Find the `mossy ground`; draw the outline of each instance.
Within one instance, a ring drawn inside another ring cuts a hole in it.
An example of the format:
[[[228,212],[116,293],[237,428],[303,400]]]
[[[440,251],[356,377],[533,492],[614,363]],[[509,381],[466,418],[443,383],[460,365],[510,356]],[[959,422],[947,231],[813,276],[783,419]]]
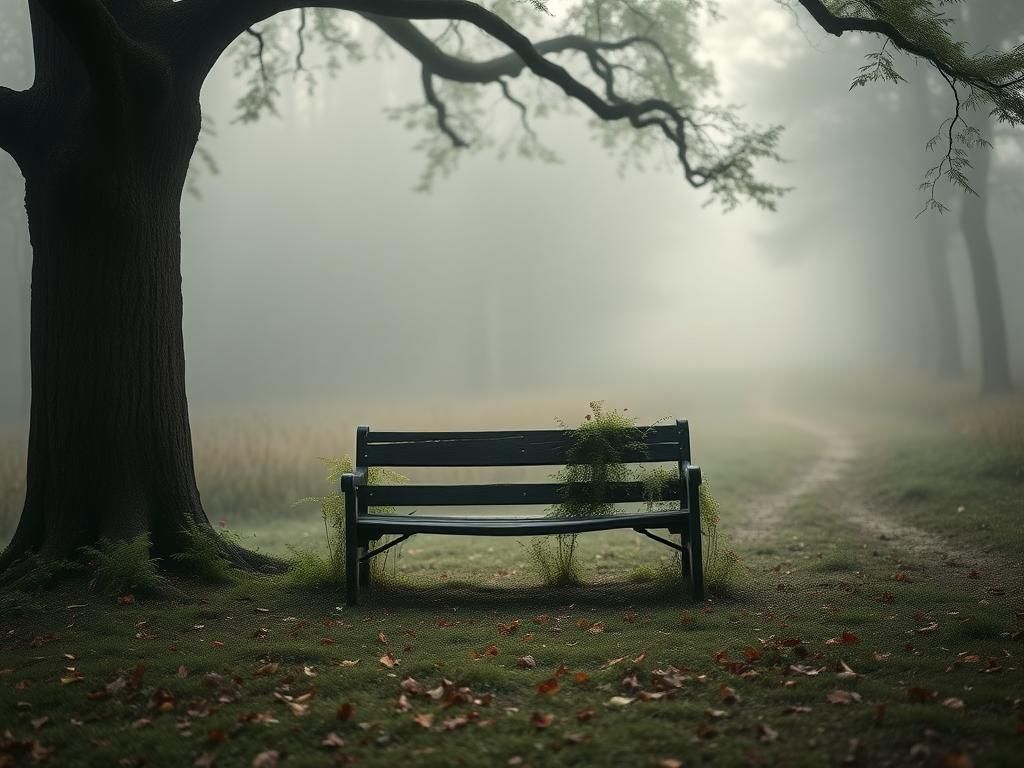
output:
[[[691,604],[680,584],[663,576],[672,559],[659,545],[625,532],[580,537],[585,586],[561,590],[538,588],[524,544],[496,539],[422,537],[406,544],[385,585],[363,607],[344,609],[340,592],[293,589],[280,579],[238,575],[227,585],[207,586],[175,579],[186,599],[143,598],[120,602],[92,591],[86,578],[62,582],[0,615],[0,734],[0,764],[30,765],[35,758],[53,765],[250,766],[260,753],[275,751],[282,767],[350,762],[374,766],[604,765],[608,766],[705,765],[1016,766],[1024,740],[1020,501],[1024,494],[1019,473],[983,469],[1012,463],[1013,441],[990,443],[985,462],[955,435],[951,425],[875,433],[845,473],[789,504],[769,533],[742,545],[743,565],[738,580],[703,604]],[[722,502],[725,530],[747,527],[759,512],[758,500],[786,489],[822,448],[809,436],[751,422],[743,432],[726,430],[693,445]],[[300,542],[316,545],[319,522],[313,514],[307,522],[253,524],[243,535],[269,552]],[[881,537],[852,511],[855,504],[902,525],[900,537]],[[429,690],[453,681],[437,700],[401,686],[410,676]],[[917,529],[934,537],[929,547],[917,546],[906,534]],[[964,468],[964,454],[976,462],[954,482],[949,471]],[[961,505],[979,516],[967,523]]]

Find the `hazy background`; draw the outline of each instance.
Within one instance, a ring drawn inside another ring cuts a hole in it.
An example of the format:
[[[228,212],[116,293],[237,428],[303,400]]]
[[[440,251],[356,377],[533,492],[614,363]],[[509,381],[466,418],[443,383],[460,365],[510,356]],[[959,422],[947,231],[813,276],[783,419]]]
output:
[[[789,163],[762,168],[766,179],[795,187],[775,214],[744,207],[725,216],[688,186],[667,155],[663,173],[619,173],[619,162],[592,140],[584,111],[535,123],[563,161],[555,166],[476,153],[429,194],[412,192],[425,161],[413,148],[419,138],[385,117],[382,109],[421,99],[417,65],[401,51],[349,67],[309,95],[300,82],[281,99],[281,116],[247,126],[232,123],[240,86],[223,60],[205,86],[202,107],[216,122],[217,137],[204,139],[222,173],[197,179],[203,198],[183,201],[183,275],[188,391],[197,433],[209,413],[259,420],[297,408],[315,414],[323,401],[325,418],[364,421],[373,404],[522,399],[548,391],[574,394],[582,409],[590,399],[658,388],[683,392],[725,378],[760,386],[768,374],[783,371],[931,372],[938,354],[925,274],[928,217],[914,218],[925,200],[915,187],[935,160],[923,147],[938,121],[921,120],[914,94],[924,73],[905,60],[898,62],[911,85],[847,90],[868,46],[856,37],[836,41],[807,24],[804,31],[771,3],[724,2],[728,20],[709,31],[705,54],[717,63],[724,100],[744,104],[748,121],[787,125],[782,151]],[[19,447],[27,430],[25,312],[29,279],[16,258],[0,257],[0,421]],[[1001,141],[993,160],[1008,194],[993,197],[991,216],[1015,369],[1021,376],[1024,272],[1020,251],[1020,152],[1012,141]],[[950,262],[965,359],[971,369],[977,360],[973,298],[958,222],[958,193],[945,188]],[[501,107],[492,116],[497,131],[514,128],[516,113]],[[546,426],[556,414],[543,411],[530,426]],[[933,105],[948,109],[945,93]]]

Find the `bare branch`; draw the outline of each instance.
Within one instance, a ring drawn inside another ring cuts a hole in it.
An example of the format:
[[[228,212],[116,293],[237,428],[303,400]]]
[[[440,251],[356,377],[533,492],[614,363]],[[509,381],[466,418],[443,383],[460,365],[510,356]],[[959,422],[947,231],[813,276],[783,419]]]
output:
[[[499,78],[497,82],[502,92],[505,99],[517,107],[520,113],[521,124],[523,128],[532,139],[537,140],[537,136],[528,119],[528,111],[525,104],[513,96],[509,86],[505,79]]]
[[[264,57],[265,47],[265,40],[262,33],[250,27],[246,29],[246,33],[255,39],[258,47],[257,52],[252,56],[258,60],[258,62],[262,81],[265,86],[269,84],[270,80],[266,69]]]
[[[298,49],[295,60],[296,66],[295,73],[297,77],[298,72],[303,71],[303,66],[302,59],[305,52],[305,45],[304,34],[306,26],[306,9],[304,7],[300,9],[300,23],[297,32]]]
[[[433,74],[425,65],[421,72],[421,79],[426,99],[429,105],[433,107],[437,116],[437,124],[440,131],[448,137],[455,148],[466,148],[470,145],[451,127],[448,121],[447,107],[438,97],[433,85]]]

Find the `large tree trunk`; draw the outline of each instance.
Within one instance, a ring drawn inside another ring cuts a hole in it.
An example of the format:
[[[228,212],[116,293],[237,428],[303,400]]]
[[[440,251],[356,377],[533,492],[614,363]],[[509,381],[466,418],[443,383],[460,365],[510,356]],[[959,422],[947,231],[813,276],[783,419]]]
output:
[[[157,555],[177,550],[187,519],[205,522],[195,481],[184,382],[179,212],[181,166],[188,166],[187,121],[166,130],[181,132],[183,140],[135,158],[111,145],[111,136],[100,135],[93,146],[70,146],[26,170],[26,202],[33,250],[30,347],[32,390],[26,503],[9,555],[31,549],[62,558],[102,536],[124,538],[150,532]]]
[[[978,315],[981,371],[981,394],[988,395],[1005,393],[1013,390],[1008,353],[1005,318],[996,261],[988,227],[987,210],[988,181],[991,161],[990,150],[983,150],[975,153],[971,183],[980,191],[980,196],[965,194],[961,214],[961,224],[972,274],[975,300]],[[990,135],[991,124],[988,120],[988,126],[981,126],[985,135]]]
[[[65,558],[101,537],[124,539],[148,533],[158,558],[181,551],[188,522],[209,528],[196,485],[185,386],[180,259],[180,200],[189,162],[199,131],[199,99],[185,97],[177,101],[153,99],[142,114],[111,116],[87,104],[65,117],[71,127],[62,133],[59,144],[25,160],[26,201],[33,252],[31,310],[31,399],[26,504],[13,540],[0,559],[0,570],[29,551]],[[268,560],[231,547],[235,561],[258,566]]]

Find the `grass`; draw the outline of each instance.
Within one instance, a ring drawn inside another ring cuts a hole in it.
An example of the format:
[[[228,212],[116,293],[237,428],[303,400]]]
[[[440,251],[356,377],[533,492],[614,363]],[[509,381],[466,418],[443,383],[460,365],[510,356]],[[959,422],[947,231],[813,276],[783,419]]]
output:
[[[581,587],[544,588],[529,570],[528,542],[421,536],[402,546],[385,590],[357,609],[341,608],[341,591],[298,589],[277,578],[235,575],[225,584],[204,586],[168,575],[179,597],[135,595],[131,602],[90,590],[88,571],[31,594],[20,616],[0,611],[0,712],[11,737],[0,737],[0,764],[30,765],[33,746],[56,766],[181,765],[249,766],[260,753],[277,751],[282,767],[351,762],[372,766],[611,765],[780,765],[947,766],[1015,764],[1024,730],[1020,569],[1019,516],[997,501],[1020,486],[1011,471],[1016,442],[975,434],[964,444],[955,418],[939,425],[909,418],[886,434],[875,434],[845,477],[795,500],[763,539],[740,550],[742,579],[699,606],[686,600],[668,549],[625,531],[580,536]],[[807,466],[817,447],[813,438],[724,418],[694,435],[695,455],[713,481],[726,533],[747,526],[759,512],[758,497],[782,491]],[[233,526],[250,546],[283,553],[289,545],[323,546],[319,510],[283,508]],[[901,522],[945,537],[949,557],[869,532],[849,509],[857,498]],[[988,512],[985,532],[963,525],[962,493]],[[249,465],[239,464],[232,478],[226,464],[216,471],[244,490]],[[305,487],[292,476],[296,498],[321,490],[316,476]],[[949,468],[975,467],[960,484],[947,479]]]
[[[944,424],[934,425],[894,438],[877,438],[870,443],[862,465],[867,497],[874,506],[888,510],[895,520],[928,530],[970,548],[993,551],[1019,561],[1024,553],[1024,426],[1024,399],[971,405],[957,412]]]

